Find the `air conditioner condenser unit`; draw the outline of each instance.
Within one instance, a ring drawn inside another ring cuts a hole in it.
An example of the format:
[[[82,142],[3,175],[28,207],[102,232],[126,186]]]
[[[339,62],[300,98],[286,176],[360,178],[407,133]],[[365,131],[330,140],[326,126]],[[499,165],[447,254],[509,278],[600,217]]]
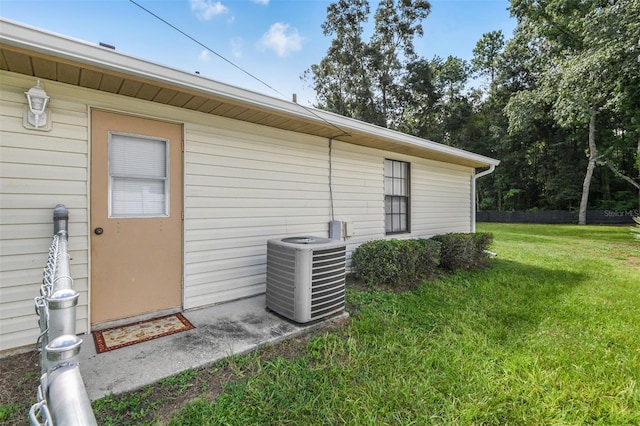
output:
[[[344,311],[345,301],[346,247],[344,242],[320,237],[302,236],[269,240],[267,246],[267,267],[266,304],[267,308],[287,318],[300,323],[310,322]]]

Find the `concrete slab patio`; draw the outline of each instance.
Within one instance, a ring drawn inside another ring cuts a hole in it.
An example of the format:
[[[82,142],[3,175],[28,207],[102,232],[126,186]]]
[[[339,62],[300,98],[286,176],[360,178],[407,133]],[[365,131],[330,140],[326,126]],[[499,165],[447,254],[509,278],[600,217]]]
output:
[[[346,312],[323,321],[310,324],[296,324],[265,310],[265,295],[254,297],[182,313],[196,327],[194,329],[107,352],[97,354],[92,334],[82,335],[83,342],[80,354],[80,368],[89,398],[93,401],[107,395],[131,391],[191,368],[201,367],[229,356],[245,353],[264,345],[316,331],[336,321],[343,320],[349,316]]]

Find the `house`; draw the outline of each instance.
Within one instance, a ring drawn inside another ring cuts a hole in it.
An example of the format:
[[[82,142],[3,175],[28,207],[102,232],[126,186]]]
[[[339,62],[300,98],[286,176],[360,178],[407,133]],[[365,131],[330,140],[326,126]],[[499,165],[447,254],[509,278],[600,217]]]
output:
[[[371,239],[428,237],[440,233],[474,231],[476,171],[500,164],[497,160],[236,87],[118,53],[112,49],[68,38],[2,19],[0,27],[0,352],[33,345],[39,332],[32,299],[38,295],[53,231],[52,208],[63,203],[70,211],[69,246],[75,289],[80,293],[76,329],[81,332],[132,319],[174,311],[187,310],[259,294],[265,292],[266,242],[272,238],[305,235],[328,236],[330,220],[341,221],[348,251]],[[49,97],[44,116],[30,113],[25,92],[38,85]]]

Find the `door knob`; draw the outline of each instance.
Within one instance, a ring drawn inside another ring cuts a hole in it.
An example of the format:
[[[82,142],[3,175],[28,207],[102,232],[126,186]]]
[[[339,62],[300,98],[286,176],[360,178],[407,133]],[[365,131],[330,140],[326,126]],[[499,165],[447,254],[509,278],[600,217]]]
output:
[[[97,227],[96,229],[95,227],[94,233],[97,235],[101,235],[103,232],[103,228],[99,227]]]

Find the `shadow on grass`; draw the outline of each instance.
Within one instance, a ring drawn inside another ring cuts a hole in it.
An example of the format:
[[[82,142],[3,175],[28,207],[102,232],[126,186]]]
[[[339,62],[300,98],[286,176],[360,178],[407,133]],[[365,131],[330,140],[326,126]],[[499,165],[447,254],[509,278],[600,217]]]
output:
[[[537,329],[540,322],[566,309],[566,296],[590,279],[586,273],[568,270],[547,268],[502,259],[497,260],[493,268],[477,275],[475,286],[469,293],[469,298],[479,300],[479,315],[486,319],[481,323],[488,336],[501,343],[509,343]]]
[[[579,272],[539,267],[503,259],[495,259],[489,268],[480,271],[458,272],[434,281],[424,281],[413,291],[399,294],[377,291],[354,291],[349,293],[349,301],[355,309],[352,313],[356,318],[365,318],[370,325],[370,333],[376,333],[386,326],[391,329],[405,327],[421,332],[437,334],[444,330],[455,333],[477,332],[500,344],[510,344],[536,329],[541,321],[563,308],[565,296],[586,281],[587,275]]]

